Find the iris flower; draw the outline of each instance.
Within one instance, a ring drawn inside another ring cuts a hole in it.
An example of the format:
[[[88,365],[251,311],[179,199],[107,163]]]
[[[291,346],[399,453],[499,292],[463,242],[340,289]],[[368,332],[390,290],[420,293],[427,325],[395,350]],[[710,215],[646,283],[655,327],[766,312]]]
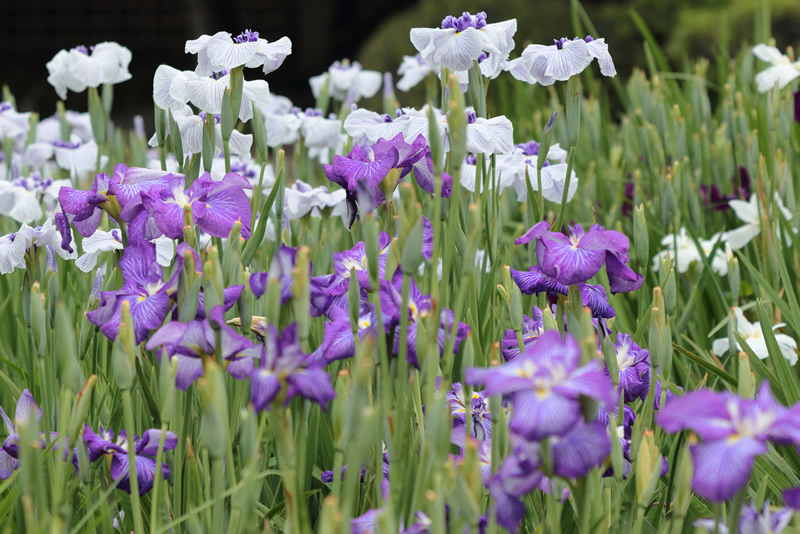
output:
[[[381,87],[382,77],[380,72],[362,69],[361,63],[344,60],[334,62],[325,73],[310,78],[309,82],[315,99],[319,99],[324,83],[328,83],[327,91],[330,96],[340,101],[344,101],[351,92],[349,102],[356,102],[362,98],[372,98]]]
[[[754,502],[743,508],[739,519],[738,530],[739,534],[782,534],[790,524],[793,514],[791,508],[782,508],[771,510],[769,501],[765,501],[763,506],[759,511]],[[721,534],[728,534],[729,530],[725,524],[714,519],[701,519],[693,522],[693,526],[707,532]]]
[[[470,436],[480,442],[490,440],[492,435],[492,423],[489,409],[488,400],[483,391],[473,391],[469,402],[465,397],[462,385],[457,382],[452,385],[447,398],[451,409],[453,421],[453,427],[451,435],[451,442],[460,447],[465,447],[467,438],[466,429],[466,417],[471,417],[471,432]]]
[[[713,501],[722,501],[730,499],[749,481],[755,458],[766,453],[768,441],[784,444],[800,442],[797,407],[788,409],[779,404],[772,395],[768,383],[764,381],[755,399],[743,399],[727,392],[719,393],[706,390],[699,390],[674,399],[657,414],[657,422],[668,432],[674,433],[683,430],[692,430],[704,441],[691,447],[694,468],[693,488],[700,496]]]
[[[209,76],[214,73],[242,66],[249,68],[255,68],[262,67],[264,74],[268,74],[279,68],[287,56],[291,54],[291,40],[287,37],[283,37],[273,43],[259,37],[259,33],[250,30],[246,30],[234,38],[230,33],[222,31],[212,35],[203,35],[196,39],[186,41],[185,50],[187,54],[196,54],[198,58],[198,65],[195,71],[199,76]]]
[[[588,35],[585,39],[575,38],[571,40],[566,38],[556,39],[554,45],[529,45],[523,52],[520,58],[508,62],[506,67],[516,79],[530,83],[539,83],[543,85],[551,85],[557,81],[565,81],[583,71],[594,59],[598,60],[601,72],[604,76],[615,77],[616,70],[604,39],[595,39]]]
[[[800,76],[800,60],[793,62],[776,48],[762,43],[757,45],[753,48],[753,54],[759,59],[769,64],[767,68],[756,75],[756,82],[757,88],[760,93],[765,93],[775,86],[779,86],[781,89],[787,86],[791,81]]]
[[[131,78],[128,67],[133,55],[129,49],[114,42],[103,42],[89,48],[82,45],[69,50],[60,50],[47,64],[48,74],[48,82],[55,88],[57,93],[62,100],[66,99],[68,90],[78,93],[84,91],[89,87],[97,87],[103,84],[115,84],[123,82]]]
[[[126,431],[121,431],[114,440],[114,433],[109,429],[99,428],[99,434],[94,433],[87,424],[82,435],[88,450],[90,460],[95,461],[106,455],[111,455],[110,474],[113,480],[120,480],[117,487],[129,493],[132,491],[130,482],[131,470],[129,463],[128,446]],[[160,429],[149,429],[140,437],[134,436],[135,460],[135,466],[139,492],[140,496],[145,494],[153,487],[156,471],[156,457],[162,432]],[[174,433],[167,431],[164,437],[164,451],[176,449],[178,439]],[[169,477],[170,471],[166,464],[162,463],[161,468],[164,481]]]
[[[736,321],[735,328],[742,336],[748,346],[759,359],[766,359],[769,355],[766,342],[760,322],[750,323],[739,306],[733,308]],[[783,356],[788,361],[789,365],[793,366],[798,362],[797,343],[793,338],[785,334],[775,333],[775,338]],[[726,337],[715,340],[712,345],[712,352],[720,357],[727,354],[730,349],[730,339]],[[772,330],[784,327],[784,322],[772,326]],[[737,341],[736,347],[738,352],[743,350]]]
[[[17,424],[24,424],[33,420],[37,423],[41,420],[42,414],[42,410],[36,403],[32,395],[28,389],[25,389],[20,396],[16,405],[13,422],[8,416],[4,410],[0,406],[0,414],[3,420],[7,434],[6,441],[10,444],[15,444],[19,438],[17,428]],[[18,461],[15,455],[11,455],[5,449],[5,442],[0,449],[0,480],[4,480],[10,477],[18,467]]]
[[[544,332],[543,319],[542,310],[535,306],[532,307],[532,317],[523,314],[522,330],[521,333],[525,350],[529,349],[533,344]],[[514,329],[507,329],[501,343],[501,349],[504,359],[507,361],[513,360],[520,355],[520,351],[518,341]]]
[[[574,337],[568,333],[563,340],[557,331],[549,331],[542,334],[531,347],[518,357],[508,362],[492,368],[468,368],[465,375],[465,382],[472,384],[486,384],[484,395],[510,394],[514,411],[509,427],[511,431],[530,440],[539,440],[550,436],[563,434],[573,427],[581,417],[579,396],[584,395],[609,405],[614,403],[615,397],[611,383],[596,360],[580,367],[580,348]]]

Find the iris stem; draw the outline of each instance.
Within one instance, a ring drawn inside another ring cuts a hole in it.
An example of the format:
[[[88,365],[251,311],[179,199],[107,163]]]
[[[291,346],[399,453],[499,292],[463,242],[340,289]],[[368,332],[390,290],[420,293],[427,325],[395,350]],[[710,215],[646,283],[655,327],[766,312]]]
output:
[[[126,430],[129,475],[132,505],[135,534],[143,534],[144,532],[142,521],[141,509],[139,493],[138,474],[136,467],[136,458],[134,438],[135,432],[134,417],[130,391],[126,389],[122,391],[123,406]]]

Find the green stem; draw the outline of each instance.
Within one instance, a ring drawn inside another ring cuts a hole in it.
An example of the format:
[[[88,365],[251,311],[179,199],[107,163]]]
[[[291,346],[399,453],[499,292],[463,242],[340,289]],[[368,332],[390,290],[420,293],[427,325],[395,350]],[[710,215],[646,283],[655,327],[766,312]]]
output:
[[[162,422],[161,431],[156,458],[156,466],[152,497],[150,524],[150,531],[156,531],[160,514],[158,512],[160,508],[159,501],[159,492],[162,479],[162,471],[160,468],[163,456],[165,439],[168,425]]]
[[[130,392],[129,390],[123,390],[122,393],[124,414],[126,430],[130,485],[134,525],[134,530],[135,534],[143,534],[144,532],[142,521],[138,479],[136,467],[136,458],[134,438],[135,432],[133,409]]]

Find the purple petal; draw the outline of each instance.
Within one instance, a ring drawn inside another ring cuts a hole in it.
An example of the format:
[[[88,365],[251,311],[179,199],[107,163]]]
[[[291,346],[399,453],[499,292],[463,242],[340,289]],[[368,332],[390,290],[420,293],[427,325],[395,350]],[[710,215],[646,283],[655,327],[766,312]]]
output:
[[[767,446],[754,438],[742,437],[738,439],[722,439],[711,441],[707,441],[691,447],[694,467],[693,488],[700,496],[713,501],[723,501],[731,498],[749,481],[755,457],[767,453]]]
[[[42,411],[35,401],[30,391],[26,387],[17,402],[15,413],[15,421],[34,422],[39,423],[42,417]]]
[[[162,432],[160,429],[150,429],[145,431],[142,437],[136,444],[136,455],[143,454],[152,456],[156,456]],[[178,439],[176,434],[172,432],[166,431],[163,449],[166,450],[173,450],[176,448]]]
[[[553,457],[553,472],[557,475],[567,478],[577,478],[585,476],[592,468],[600,465],[611,451],[611,444],[605,426],[599,422],[593,422],[581,426],[570,432],[553,445],[552,451]]]
[[[514,243],[517,245],[521,245],[540,238],[545,234],[549,232],[550,223],[546,221],[543,221],[536,224],[527,231],[520,237],[516,239]]]
[[[335,394],[328,373],[320,369],[301,369],[290,375],[287,379],[291,388],[290,395],[298,394],[307,399],[320,404],[323,410],[327,409],[327,404],[335,398]]]
[[[581,284],[580,289],[584,306],[587,306],[591,309],[593,318],[603,318],[607,319],[615,316],[615,311],[608,301],[608,298],[602,285]]]
[[[145,494],[152,488],[155,476],[156,464],[155,459],[145,456],[139,456],[137,455],[135,459],[135,465],[140,496]],[[121,477],[122,478],[118,485],[119,488],[129,493],[131,492],[130,483],[130,471],[127,453],[119,452],[115,452],[112,457],[110,472],[112,479],[116,480]],[[162,463],[162,473],[165,480],[169,477],[169,470],[166,464]]]
[[[661,410],[657,416],[657,423],[668,432],[672,433],[682,430],[689,429],[694,431],[705,440],[717,440],[728,437],[735,432],[727,406],[729,402],[737,402],[736,398],[729,394],[716,393],[706,390],[701,390],[676,398]]]
[[[176,388],[186,391],[191,384],[198,378],[204,374],[203,363],[201,359],[193,357],[181,355],[180,354],[176,356],[178,359],[178,368],[176,378]]]
[[[248,182],[235,173],[229,173],[223,180],[209,190],[205,203],[206,210],[204,214],[199,217],[198,224],[202,230],[210,235],[218,237],[228,237],[234,223],[238,220],[242,223],[241,235],[246,239],[250,237],[252,214],[249,200],[243,190],[242,180],[249,186]]]
[[[510,270],[514,281],[520,289],[522,293],[527,295],[536,294],[543,292],[560,293],[558,294],[568,295],[568,287],[543,273],[539,266],[534,266],[528,271],[518,271],[512,268]]]
[[[279,379],[270,371],[266,369],[256,369],[251,376],[251,394],[250,399],[257,411],[267,410],[272,402],[279,393],[281,387]]]
[[[537,391],[526,390],[514,393],[512,397],[514,408],[514,414],[509,425],[510,430],[528,439],[537,441],[549,436],[563,434],[573,426],[580,417],[580,404],[576,398],[570,398],[552,391],[541,394]]]
[[[638,290],[641,286],[643,282],[643,275],[635,272],[622,262],[613,254],[609,253],[606,257],[606,266],[609,282],[609,288],[612,294],[623,292],[630,292]]]
[[[544,254],[540,265],[543,273],[554,278],[559,282],[565,285],[570,285],[584,282],[596,274],[603,266],[606,255],[606,251],[585,248],[573,245],[566,237],[561,234],[548,233],[540,240],[544,247]]]

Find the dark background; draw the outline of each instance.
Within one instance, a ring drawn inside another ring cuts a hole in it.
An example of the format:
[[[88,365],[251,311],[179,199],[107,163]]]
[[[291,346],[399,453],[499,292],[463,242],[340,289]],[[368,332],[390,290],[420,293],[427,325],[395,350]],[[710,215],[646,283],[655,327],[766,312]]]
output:
[[[445,15],[487,10],[490,23],[514,17],[519,21],[513,58],[530,42],[550,43],[554,37],[573,36],[574,29],[569,0],[395,0],[389,1],[359,0],[0,0],[0,83],[9,85],[21,111],[34,110],[45,116],[55,111],[56,93],[47,82],[46,64],[59,49],[111,40],[126,46],[134,53],[130,68],[132,79],[115,87],[114,118],[126,127],[134,114],[142,114],[150,125],[152,121],[152,76],[158,64],[165,63],[182,70],[195,68],[195,56],[184,54],[184,41],[225,29],[235,35],[247,28],[259,31],[261,36],[271,41],[285,35],[293,41],[293,51],[281,68],[267,76],[272,92],[288,96],[300,107],[314,105],[307,79],[326,70],[332,61],[347,57],[360,60],[364,68],[395,72],[403,55],[415,52],[407,36],[411,27],[437,27]],[[753,15],[760,0],[582,0],[584,6],[601,37],[605,37],[623,80],[633,67],[646,65],[640,34],[629,16],[632,9],[641,15],[676,68],[682,68],[683,61],[694,56],[716,57],[720,52],[720,27],[729,27],[729,53],[736,53],[753,40]],[[800,25],[800,3],[796,0],[770,0],[772,27],[780,48],[799,42],[797,29]],[[68,109],[86,110],[86,95],[70,93],[66,102]],[[245,74],[252,79],[262,76],[258,69]]]

